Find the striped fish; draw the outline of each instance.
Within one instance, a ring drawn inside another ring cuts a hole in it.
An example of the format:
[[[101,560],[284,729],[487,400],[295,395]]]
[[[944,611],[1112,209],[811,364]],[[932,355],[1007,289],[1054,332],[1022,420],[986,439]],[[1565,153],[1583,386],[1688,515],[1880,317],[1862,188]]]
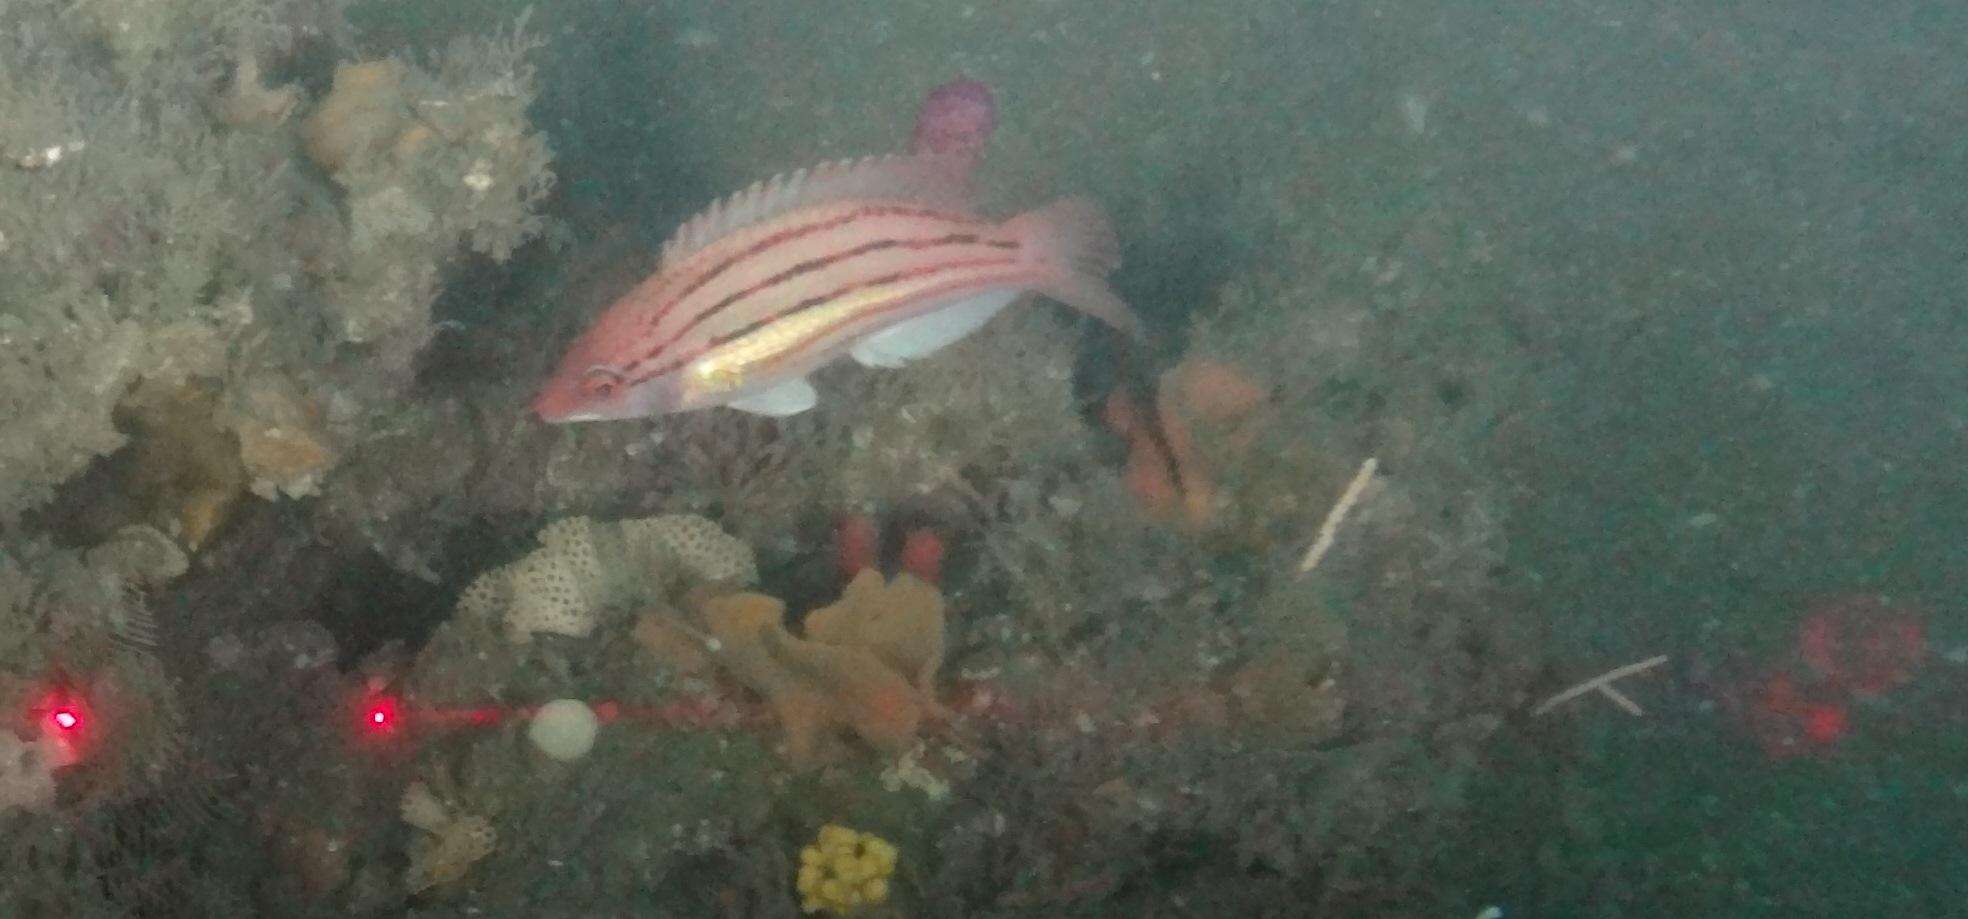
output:
[[[1024,292],[1035,291],[1087,313],[1130,335],[1140,335],[1139,322],[1104,280],[1118,265],[1118,245],[1098,205],[1072,197],[999,223],[971,213],[957,167],[936,156],[914,154],[835,163],[767,180],[718,203],[682,225],[664,248],[658,271],[605,310],[571,347],[532,405],[546,422],[624,419],[724,406],[769,416],[796,415],[817,403],[808,374],[846,354],[867,367],[895,367],[926,356],[972,333]]]

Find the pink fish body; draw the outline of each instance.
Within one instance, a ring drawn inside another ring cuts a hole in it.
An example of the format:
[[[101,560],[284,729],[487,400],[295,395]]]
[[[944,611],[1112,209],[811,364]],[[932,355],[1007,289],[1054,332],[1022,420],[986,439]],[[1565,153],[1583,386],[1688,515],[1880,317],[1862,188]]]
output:
[[[974,331],[1024,292],[1038,292],[1098,318],[1128,334],[1139,334],[1139,323],[1104,280],[1119,264],[1117,243],[1102,211],[1089,201],[1068,198],[1000,223],[973,215],[964,192],[968,166],[940,155],[920,154],[829,164],[762,182],[717,204],[684,224],[667,244],[657,272],[606,309],[570,349],[533,404],[547,422],[625,419],[723,406],[771,416],[796,415],[818,399],[806,375],[846,354],[867,367],[894,367],[924,357]]]
[[[1139,324],[1103,281],[1118,264],[1117,246],[1104,216],[1090,203],[1071,198],[1001,224],[977,218],[968,207],[969,178],[996,126],[995,101],[987,85],[960,78],[933,89],[919,109],[911,156],[830,164],[760,183],[685,223],[666,247],[658,273],[611,306],[574,345],[535,402],[535,410],[549,422],[639,417],[723,405],[769,415],[797,414],[817,401],[805,375],[845,354],[867,366],[894,367],[932,353],[977,329],[1024,291],[1037,290],[1137,335]]]

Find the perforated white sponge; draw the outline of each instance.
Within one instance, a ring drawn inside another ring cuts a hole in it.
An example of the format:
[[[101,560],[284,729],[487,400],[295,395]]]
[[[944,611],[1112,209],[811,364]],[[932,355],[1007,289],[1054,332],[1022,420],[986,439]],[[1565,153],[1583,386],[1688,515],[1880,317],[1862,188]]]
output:
[[[695,515],[663,515],[654,517],[621,521],[623,536],[630,558],[649,566],[677,566],[687,575],[697,580],[749,584],[758,578],[753,550],[742,541],[726,533],[713,521]]]
[[[539,531],[540,548],[510,565],[484,573],[461,594],[456,608],[459,615],[502,619],[512,641],[527,642],[535,632],[581,638],[593,633],[603,611],[612,604],[624,604],[652,592],[650,580],[678,576],[691,581],[748,584],[756,580],[756,564],[751,548],[705,518],[687,515],[669,515],[611,523],[578,516],[555,521]]]

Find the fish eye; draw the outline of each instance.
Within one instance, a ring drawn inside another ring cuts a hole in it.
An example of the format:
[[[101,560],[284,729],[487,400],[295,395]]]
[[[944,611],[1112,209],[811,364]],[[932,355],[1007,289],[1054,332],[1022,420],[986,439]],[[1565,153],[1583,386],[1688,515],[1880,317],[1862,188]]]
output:
[[[613,369],[605,366],[598,365],[588,369],[582,379],[581,388],[584,393],[591,396],[606,398],[612,395],[623,381],[622,375]]]

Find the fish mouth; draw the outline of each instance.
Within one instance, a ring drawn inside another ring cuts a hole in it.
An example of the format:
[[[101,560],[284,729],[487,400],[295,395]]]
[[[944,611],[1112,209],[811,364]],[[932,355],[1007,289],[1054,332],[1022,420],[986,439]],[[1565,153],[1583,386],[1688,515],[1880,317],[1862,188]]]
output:
[[[557,394],[551,386],[540,392],[532,402],[530,408],[533,414],[546,423],[565,423],[597,419],[592,413],[579,412],[568,406],[563,398],[556,398]]]
[[[686,410],[675,379],[665,378],[643,381],[604,399],[591,398],[581,391],[578,379],[557,378],[544,383],[531,403],[531,411],[543,421],[552,424],[623,420],[650,417]]]

